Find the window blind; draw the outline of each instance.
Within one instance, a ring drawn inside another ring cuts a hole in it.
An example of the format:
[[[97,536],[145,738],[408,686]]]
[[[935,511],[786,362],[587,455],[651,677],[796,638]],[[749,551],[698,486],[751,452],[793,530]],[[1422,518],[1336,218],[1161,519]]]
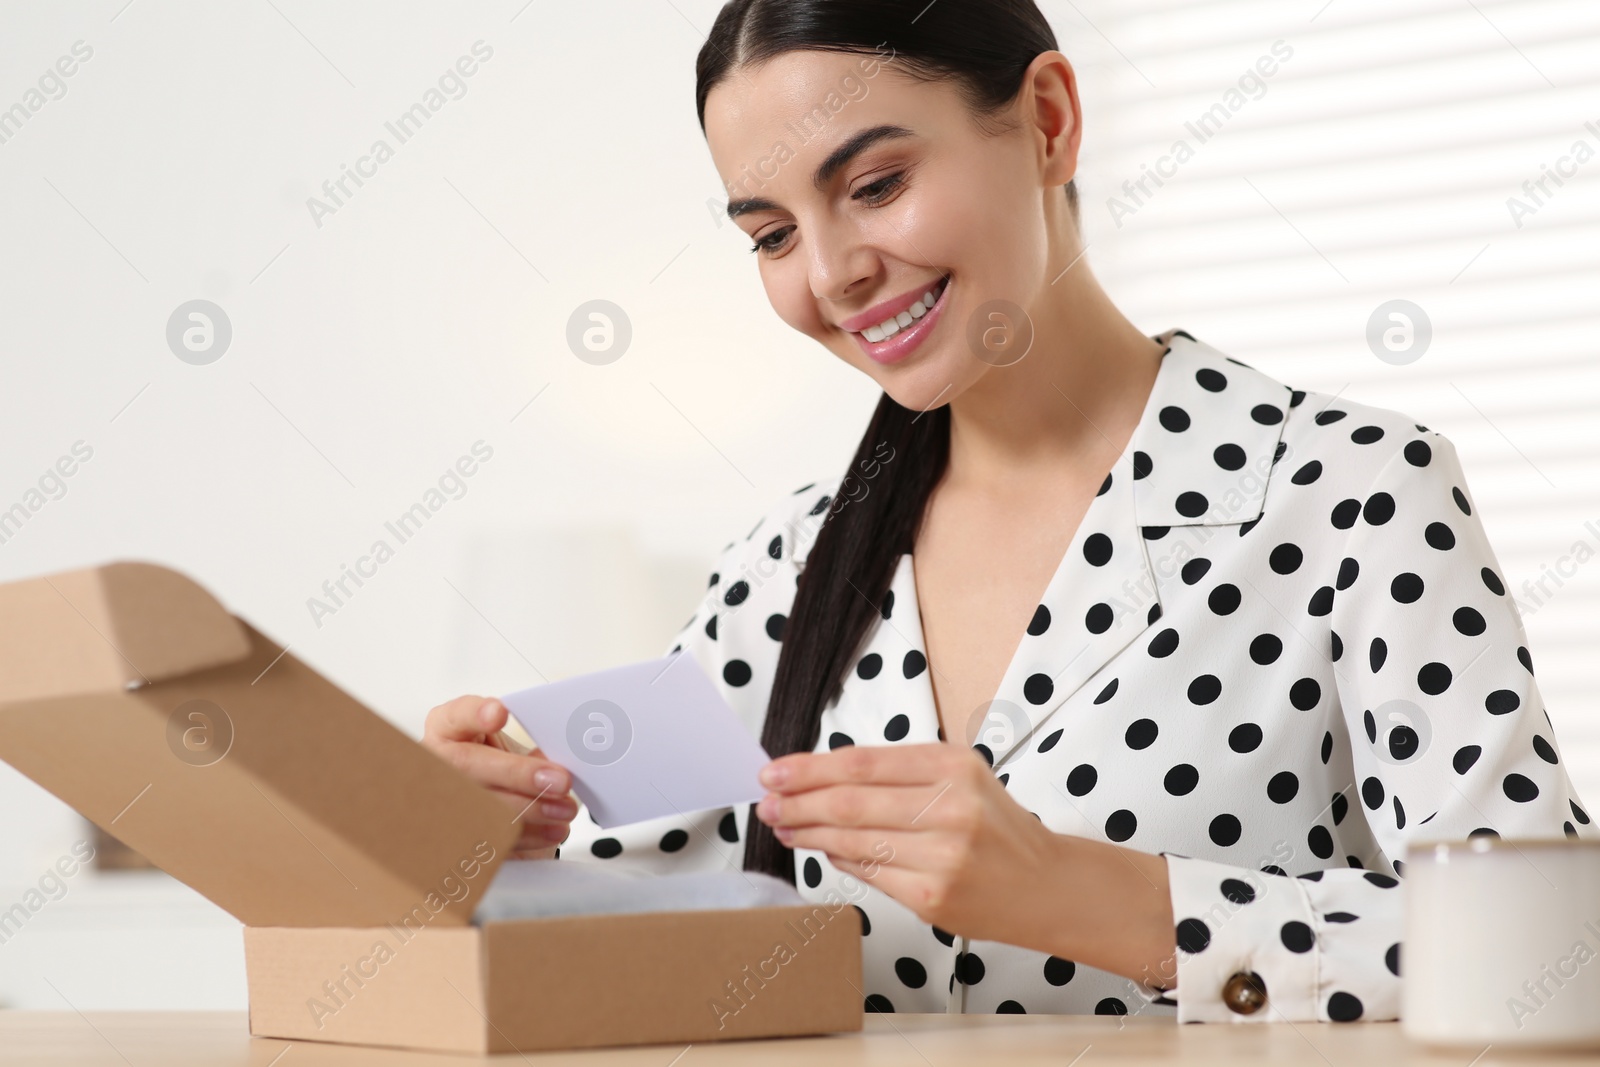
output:
[[[1403,411],[1452,439],[1527,629],[1539,683],[1576,787],[1592,804],[1600,794],[1600,218],[1600,7],[1591,0],[1410,0],[1400,5],[1352,0],[1098,0],[1043,4],[1080,76],[1085,130],[1079,179],[1089,263],[1121,308],[1149,334],[1177,326],[1292,385]],[[1429,342],[1399,353],[1368,342],[1369,332],[1401,325],[1384,311],[1407,300],[1415,336]]]

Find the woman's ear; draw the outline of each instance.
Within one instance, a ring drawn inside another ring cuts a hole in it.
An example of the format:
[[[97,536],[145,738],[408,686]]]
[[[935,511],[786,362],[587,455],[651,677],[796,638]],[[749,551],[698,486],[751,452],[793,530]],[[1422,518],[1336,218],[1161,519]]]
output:
[[[1065,55],[1051,49],[1036,56],[1024,74],[1022,92],[1025,117],[1035,132],[1039,149],[1042,185],[1060,186],[1075,178],[1081,138],[1081,108],[1074,70]]]

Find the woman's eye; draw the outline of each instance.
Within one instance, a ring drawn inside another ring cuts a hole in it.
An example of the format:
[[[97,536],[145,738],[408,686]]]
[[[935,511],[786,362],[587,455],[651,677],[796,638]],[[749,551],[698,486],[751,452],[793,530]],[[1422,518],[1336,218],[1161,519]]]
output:
[[[752,253],[761,252],[770,255],[778,251],[783,241],[773,239],[784,237],[792,227],[782,227],[758,239],[753,243],[750,249]]]
[[[852,199],[860,201],[870,206],[876,206],[885,202],[900,189],[904,180],[904,172],[897,172],[861,187],[852,194]],[[763,253],[770,256],[780,251],[792,226],[784,226],[756,240],[749,249],[753,253]]]
[[[861,187],[852,195],[852,199],[860,200],[870,205],[874,205],[884,202],[903,182],[903,173],[898,172]]]

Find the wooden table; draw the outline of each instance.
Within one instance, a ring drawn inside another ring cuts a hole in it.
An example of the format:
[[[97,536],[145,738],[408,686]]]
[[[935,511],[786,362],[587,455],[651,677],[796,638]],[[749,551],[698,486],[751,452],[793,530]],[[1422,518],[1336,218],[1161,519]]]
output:
[[[1428,1050],[1409,1043],[1395,1023],[1317,1024],[1177,1024],[1169,1019],[1089,1016],[939,1015],[867,1016],[864,1032],[815,1038],[718,1043],[690,1046],[655,1046],[490,1058],[506,1064],[579,1064],[589,1067],[695,1067],[703,1065],[790,1065],[824,1063],[829,1067],[983,1067],[997,1063],[1132,1067],[1165,1062],[1226,1065],[1257,1063],[1309,1067],[1387,1067],[1410,1064],[1485,1067],[1500,1063],[1595,1063],[1600,1057],[1502,1056],[1499,1049]],[[0,1011],[0,1064],[105,1065],[109,1067],[181,1067],[185,1065],[272,1067],[365,1067],[433,1067],[485,1062],[482,1058],[250,1038],[244,1013],[97,1013]]]

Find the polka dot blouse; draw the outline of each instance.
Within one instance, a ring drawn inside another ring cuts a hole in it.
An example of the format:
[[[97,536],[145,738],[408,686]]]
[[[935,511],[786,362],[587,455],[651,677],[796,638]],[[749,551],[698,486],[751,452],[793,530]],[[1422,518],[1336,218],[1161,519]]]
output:
[[[1024,630],[976,745],[1012,798],[1053,830],[1165,855],[1179,950],[1175,975],[1136,981],[1035,951],[943,931],[809,849],[796,850],[798,889],[808,900],[849,899],[862,913],[866,1011],[1163,1014],[1185,1021],[1378,1020],[1398,1018],[1404,855],[1408,842],[1475,835],[1597,837],[1568,777],[1534,677],[1533,656],[1450,441],[1397,413],[1289,388],[1180,331],[1171,331],[1155,386],[1126,453],[1108,474]],[[670,647],[691,652],[759,737],[797,576],[843,477],[787,496],[717,556],[703,604]],[[819,746],[912,744],[940,739],[909,553],[840,697],[823,711]],[[748,805],[602,831],[581,811],[561,858],[663,871],[741,866]]]

